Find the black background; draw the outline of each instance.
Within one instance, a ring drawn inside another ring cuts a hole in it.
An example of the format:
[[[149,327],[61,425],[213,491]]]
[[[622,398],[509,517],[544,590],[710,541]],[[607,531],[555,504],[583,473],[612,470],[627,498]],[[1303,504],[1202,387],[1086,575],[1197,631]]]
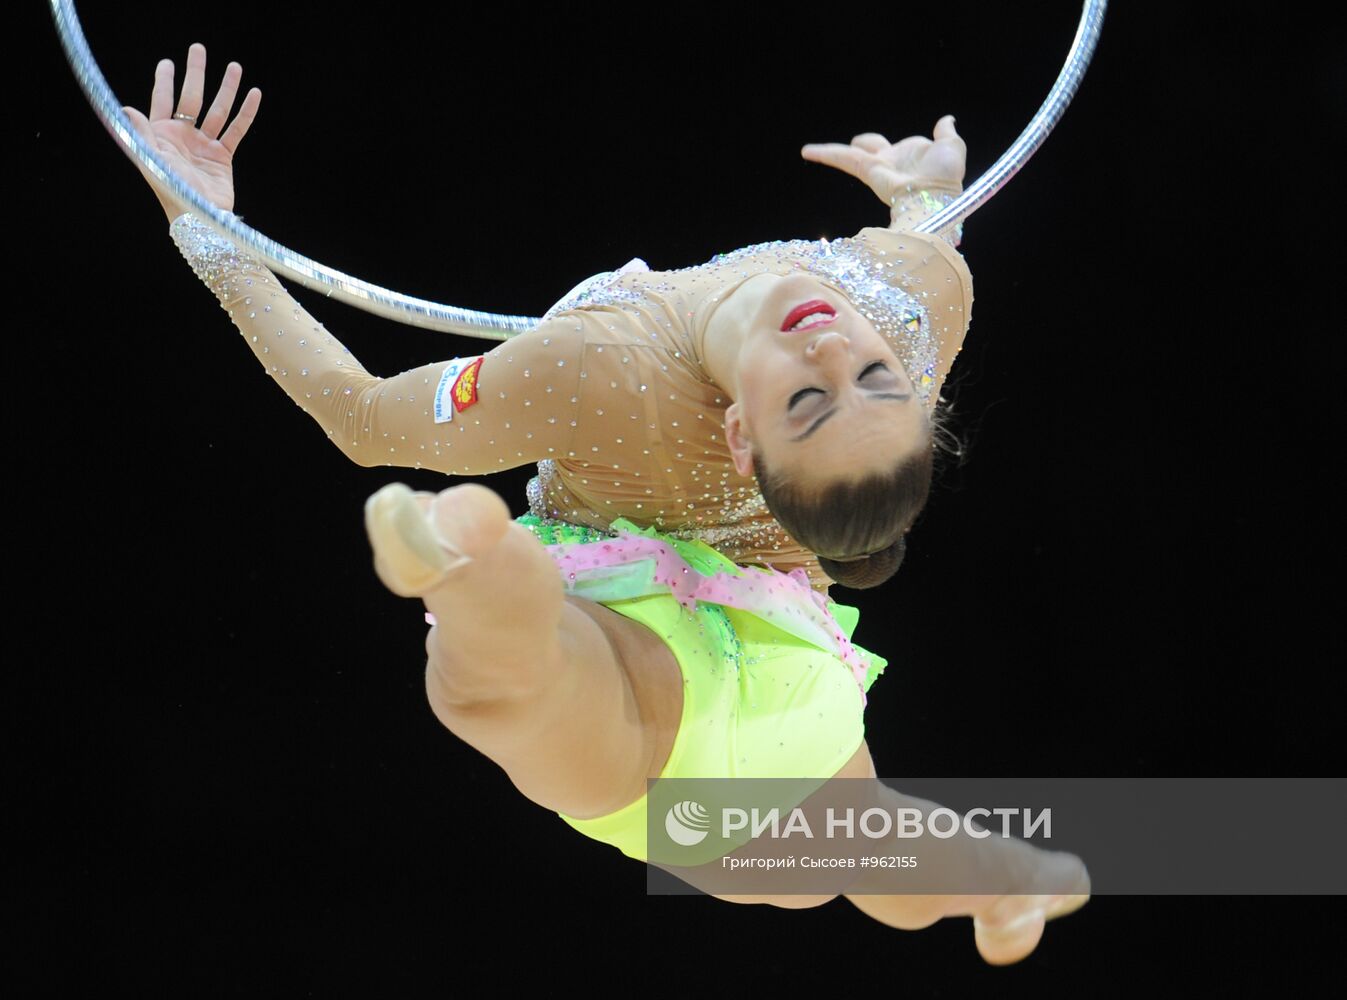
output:
[[[804,911],[645,895],[643,868],[522,797],[496,765],[440,727],[425,702],[422,606],[379,585],[362,525],[363,499],[389,480],[437,490],[451,483],[438,473],[354,467],[273,384],[172,244],[159,204],[84,102],[49,21],[35,15],[13,38],[16,64],[37,86],[18,91],[17,283],[10,330],[14,577],[11,616],[21,693],[14,754],[22,783],[9,822],[53,850],[12,860],[42,888],[17,896],[45,949],[13,967],[50,986],[81,977],[183,991],[449,990],[483,978],[506,990],[534,975],[557,989],[725,992],[798,988],[956,996],[980,987],[1106,993],[1160,977],[1197,994],[1266,975],[1292,985],[1327,970],[1345,922],[1335,897],[1095,897],[1083,911],[1050,925],[1035,955],[1010,970],[983,965],[966,919],[911,933],[884,928],[841,899]],[[867,735],[880,776],[1278,776],[1334,774],[1344,692],[1338,591],[1340,438],[1333,188],[1327,143],[1342,127],[1344,76],[1291,6],[1117,4],[1080,93],[1043,149],[966,227],[962,248],[976,281],[973,323],[948,390],[967,455],[941,473],[901,574],[879,591],[843,593],[861,606],[860,641],[891,659],[867,709]],[[761,240],[843,236],[886,221],[885,208],[856,180],[798,157],[799,145],[879,130],[895,141],[953,113],[968,144],[970,183],[1011,143],[1051,87],[1074,33],[1079,6],[1069,2],[730,12],[711,7],[538,10],[505,3],[465,11],[296,3],[208,11],[162,2],[80,7],[88,42],[119,100],[147,110],[155,61],[206,43],[208,104],[229,59],[265,97],[237,158],[237,211],[269,237],[366,280],[464,307],[537,316],[582,278],[639,256],[661,270]],[[474,352],[473,341],[392,325],[289,284],[295,295],[376,374]],[[489,481],[522,512],[526,468]]]

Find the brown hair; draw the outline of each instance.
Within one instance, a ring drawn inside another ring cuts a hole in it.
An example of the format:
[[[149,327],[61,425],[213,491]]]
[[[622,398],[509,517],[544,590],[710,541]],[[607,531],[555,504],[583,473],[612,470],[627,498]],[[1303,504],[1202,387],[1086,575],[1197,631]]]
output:
[[[788,534],[818,556],[820,568],[840,585],[860,589],[877,586],[895,574],[905,555],[905,536],[926,503],[933,475],[934,455],[933,440],[928,433],[916,449],[889,471],[858,479],[839,480],[821,487],[808,487],[771,473],[756,450],[753,457],[755,474],[765,504]]]

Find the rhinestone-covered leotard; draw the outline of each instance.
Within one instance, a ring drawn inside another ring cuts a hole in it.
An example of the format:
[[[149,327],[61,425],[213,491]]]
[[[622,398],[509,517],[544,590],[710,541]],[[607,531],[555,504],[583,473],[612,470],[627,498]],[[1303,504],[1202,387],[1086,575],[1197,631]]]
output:
[[[829,583],[813,556],[786,534],[767,511],[753,479],[737,475],[724,439],[723,414],[730,400],[704,369],[700,348],[710,315],[747,279],[763,272],[785,275],[802,269],[843,294],[887,337],[927,406],[933,405],[971,319],[971,274],[958,250],[939,237],[877,227],[864,228],[853,238],[765,242],[716,256],[705,264],[669,271],[645,270],[643,262],[585,280],[548,312],[536,328],[487,351],[456,406],[459,376],[472,359],[433,362],[385,379],[374,376],[292,297],[274,274],[188,213],[173,220],[169,232],[198,275],[209,285],[268,373],[348,457],[362,465],[428,468],[452,475],[479,475],[536,462],[540,471],[529,487],[530,509],[539,516],[604,529],[618,517],[712,545],[736,563],[769,565],[784,572],[803,566],[816,587]]]

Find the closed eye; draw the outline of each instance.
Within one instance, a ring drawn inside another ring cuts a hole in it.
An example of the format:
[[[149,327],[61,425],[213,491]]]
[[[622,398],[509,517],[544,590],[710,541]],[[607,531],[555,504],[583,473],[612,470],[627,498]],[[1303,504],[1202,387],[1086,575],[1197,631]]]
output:
[[[800,390],[793,394],[788,403],[788,411],[794,408],[796,404],[812,393],[817,393],[822,394],[824,391],[813,387]]]
[[[812,393],[824,394],[824,390],[813,387],[808,387],[797,391],[791,396],[788,402],[788,412],[792,410],[796,405]],[[889,372],[888,366],[882,360],[871,363],[865,367],[857,378],[857,382],[862,382],[869,376],[876,372]]]

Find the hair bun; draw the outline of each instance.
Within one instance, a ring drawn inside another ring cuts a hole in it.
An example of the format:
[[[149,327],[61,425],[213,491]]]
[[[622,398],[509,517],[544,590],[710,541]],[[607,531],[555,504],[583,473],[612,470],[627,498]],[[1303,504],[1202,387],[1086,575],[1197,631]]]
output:
[[[861,559],[843,562],[823,557],[818,558],[820,569],[840,585],[853,589],[865,589],[878,586],[893,576],[902,564],[905,554],[906,545],[905,535],[886,548]]]

